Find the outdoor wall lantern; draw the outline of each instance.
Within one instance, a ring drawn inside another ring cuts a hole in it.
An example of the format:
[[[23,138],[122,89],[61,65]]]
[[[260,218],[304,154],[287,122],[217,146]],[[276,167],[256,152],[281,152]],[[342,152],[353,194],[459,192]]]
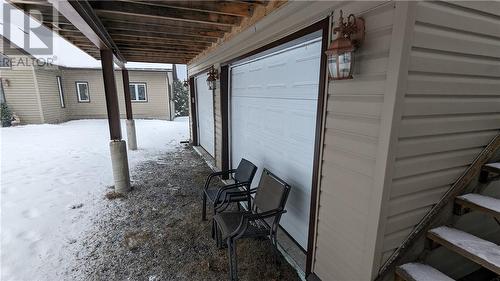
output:
[[[209,71],[207,75],[208,75],[207,79],[207,83],[209,90],[215,90],[216,88],[216,82],[218,78],[218,73],[216,69],[212,66]]]
[[[9,87],[10,85],[10,81],[9,79],[1,78],[1,81],[4,86]]]
[[[325,52],[328,57],[329,76],[331,80],[338,80],[351,79],[353,78],[352,74],[354,67],[354,52],[361,44],[364,38],[364,20],[361,18],[357,18],[352,14],[349,15],[346,22],[344,22],[343,13],[341,9],[337,26],[332,31],[338,35],[331,43],[329,47]]]
[[[187,88],[189,85],[188,80],[184,80],[183,83],[183,87]]]

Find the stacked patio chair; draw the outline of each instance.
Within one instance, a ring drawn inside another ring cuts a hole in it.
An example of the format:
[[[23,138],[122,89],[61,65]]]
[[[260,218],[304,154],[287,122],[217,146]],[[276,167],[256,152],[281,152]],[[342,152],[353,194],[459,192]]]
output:
[[[215,172],[209,175],[204,186],[202,197],[203,197],[202,216],[202,220],[206,220],[206,216],[207,200],[213,204],[213,211],[215,215],[215,209],[218,204],[222,203],[222,200],[226,197],[226,193],[230,191],[241,191],[241,187],[245,189],[237,196],[232,196],[230,203],[246,201],[250,206],[251,196],[251,184],[257,169],[255,165],[246,159],[242,159],[237,168],[226,171]],[[234,184],[230,184],[219,188],[209,186],[214,178],[223,176],[224,175],[231,175],[235,182]]]
[[[264,169],[257,188],[252,190],[251,193],[255,193],[254,203],[248,211],[237,211],[217,212],[213,219],[215,235],[218,247],[221,247],[224,242],[227,243],[229,258],[229,274],[230,280],[238,280],[237,271],[236,240],[244,238],[269,238],[273,246],[274,253],[276,259],[278,255],[277,242],[277,231],[281,217],[287,210],[284,210],[290,189],[289,185],[266,169]],[[245,192],[237,191],[226,192],[222,205],[230,204],[233,196],[236,197],[243,195]]]

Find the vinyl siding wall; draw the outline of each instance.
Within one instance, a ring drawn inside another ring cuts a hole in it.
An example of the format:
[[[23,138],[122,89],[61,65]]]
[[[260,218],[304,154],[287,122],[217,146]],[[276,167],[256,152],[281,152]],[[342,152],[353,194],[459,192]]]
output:
[[[27,123],[38,124],[43,122],[41,111],[41,106],[35,83],[35,77],[34,70],[32,65],[24,65],[17,63],[21,59],[27,59],[31,60],[27,55],[13,54],[12,49],[9,56],[15,63],[11,69],[4,69],[0,70],[0,77],[9,80],[9,87],[5,84],[3,85],[6,102],[12,112],[16,113],[19,117],[22,123]]]
[[[103,79],[101,70],[79,69],[62,69],[63,76],[62,79],[67,106],[69,109],[71,119],[94,118],[107,118]],[[147,102],[132,102],[132,111],[135,118],[155,118],[169,120],[170,118],[169,99],[170,95],[167,83],[167,72],[149,71],[137,71],[129,70],[129,82],[145,82],[147,85]],[[119,102],[120,114],[122,118],[126,118],[123,90],[123,83],[121,71],[115,71],[115,77]],[[88,82],[89,88],[90,102],[78,102],[76,87],[76,81],[81,81]]]
[[[62,108],[61,105],[58,86],[57,81],[57,76],[61,76],[61,71],[57,69],[49,69],[35,68],[36,81],[40,97],[43,116],[44,118],[44,123],[58,123],[68,121],[70,116],[69,117],[68,107]]]
[[[369,215],[375,200],[372,192],[377,154],[379,147],[379,133],[381,122],[381,115],[386,89],[386,71],[392,37],[392,27],[395,4],[386,1],[372,2],[349,2],[319,1],[309,2],[293,1],[286,4],[278,10],[257,23],[256,27],[241,33],[205,57],[188,65],[189,74],[193,75],[211,65],[217,65],[281,38],[325,18],[333,10],[343,9],[345,14],[353,13],[365,17],[367,30],[366,39],[359,54],[355,80],[332,82],[328,85],[328,98],[326,109],[323,154],[320,176],[319,215],[317,231],[316,251],[312,271],[323,280],[367,280],[371,278],[374,261],[369,249],[375,242],[376,237],[368,237],[367,230],[375,231],[378,221],[370,222]],[[220,107],[216,105],[216,150],[220,148],[221,135],[217,129],[220,124]],[[216,103],[220,100],[218,87],[216,91]]]
[[[366,37],[362,47],[356,55],[356,68],[353,80],[331,81],[328,85],[328,95],[324,136],[317,231],[316,250],[314,272],[323,280],[370,280],[371,274],[370,246],[375,241],[369,229],[375,225],[370,221],[373,203],[377,201],[376,194],[373,190],[379,144],[382,111],[386,89],[387,69],[392,38],[395,4],[389,3],[379,7],[357,7],[357,11],[347,6],[342,8],[345,14],[355,13],[365,19]]]
[[[397,145],[389,197],[386,205],[381,262],[385,261],[407,236],[413,228],[438,200],[492,138],[500,131],[500,4],[496,2],[470,2],[418,2],[415,7],[416,19],[413,30],[413,43],[409,57],[407,88],[403,100],[402,116],[399,122]]]

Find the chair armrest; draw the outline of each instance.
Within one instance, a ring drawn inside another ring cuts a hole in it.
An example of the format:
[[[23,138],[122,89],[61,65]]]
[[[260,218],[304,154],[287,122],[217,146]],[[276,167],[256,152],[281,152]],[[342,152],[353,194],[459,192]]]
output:
[[[215,172],[210,174],[207,178],[205,183],[204,188],[205,190],[209,188],[210,183],[213,178],[223,176],[221,175],[231,174],[236,172],[236,169],[231,169],[231,170]]]
[[[246,219],[250,221],[260,219],[264,219],[275,216],[283,214],[287,212],[286,210],[276,209],[274,210],[272,210],[260,213],[254,213],[245,215]]]
[[[248,228],[248,224],[252,221],[263,219],[280,215],[285,213],[288,211],[281,209],[274,209],[276,210],[272,210],[260,213],[245,213],[243,216],[237,229],[230,234],[230,237],[236,237],[243,234],[246,230]]]
[[[248,186],[249,183],[245,182],[241,182],[239,183],[238,183],[227,185],[221,188],[219,188],[216,198],[217,199],[213,202],[219,202],[219,200],[223,192],[231,189],[235,189],[241,187]],[[238,190],[239,192],[239,189]]]

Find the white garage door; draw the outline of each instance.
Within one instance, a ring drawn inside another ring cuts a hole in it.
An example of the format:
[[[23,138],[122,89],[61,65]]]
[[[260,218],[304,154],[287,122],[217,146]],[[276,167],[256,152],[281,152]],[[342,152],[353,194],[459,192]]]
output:
[[[199,75],[195,78],[196,88],[197,105],[198,127],[198,133],[199,143],[209,154],[213,156],[215,155],[214,147],[214,110],[213,91],[209,90],[206,81],[207,75],[208,74],[204,73]]]
[[[263,167],[267,168],[292,186],[286,208],[288,212],[282,218],[281,225],[303,248],[307,248],[314,147],[317,109],[318,89],[320,67],[321,37],[239,64],[234,64],[231,68],[231,154],[232,167],[236,167],[241,158],[247,158],[260,168],[252,185],[257,185]]]

